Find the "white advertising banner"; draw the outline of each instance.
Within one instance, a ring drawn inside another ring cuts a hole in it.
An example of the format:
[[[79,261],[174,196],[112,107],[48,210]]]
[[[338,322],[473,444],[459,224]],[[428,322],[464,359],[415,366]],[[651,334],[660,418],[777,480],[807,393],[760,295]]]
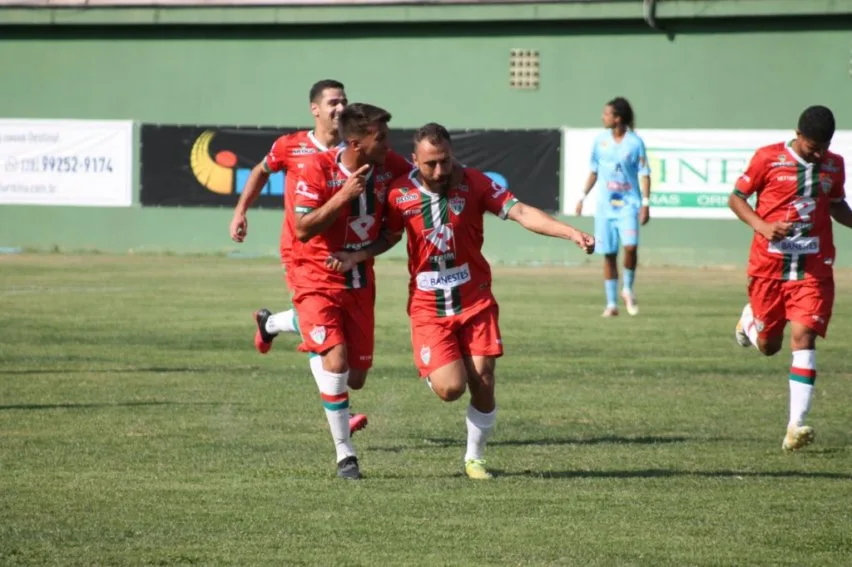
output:
[[[682,130],[644,129],[636,132],[644,140],[651,170],[651,218],[708,218],[731,219],[736,218],[727,206],[727,200],[736,180],[746,168],[755,150],[762,146],[792,139],[795,135],[794,130]],[[563,128],[563,213],[573,215],[590,171],[590,159],[593,141],[602,129],[579,129]],[[852,163],[852,131],[837,131],[833,139],[830,150],[843,156],[847,164]],[[583,216],[592,216],[595,210],[598,188],[594,187],[584,203]]]
[[[46,120],[32,119],[0,119],[0,204],[124,207],[132,205],[132,159],[133,121]]]

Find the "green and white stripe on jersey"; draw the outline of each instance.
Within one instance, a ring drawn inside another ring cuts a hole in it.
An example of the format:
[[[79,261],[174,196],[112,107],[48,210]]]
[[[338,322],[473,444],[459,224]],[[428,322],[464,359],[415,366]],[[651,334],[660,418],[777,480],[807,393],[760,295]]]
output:
[[[453,238],[449,224],[448,202],[446,198],[430,193],[421,187],[420,191],[421,199],[421,213],[425,229],[424,238],[435,248],[443,253],[452,249],[451,245]],[[458,286],[433,290],[437,316],[442,317],[460,314],[462,310],[461,292]],[[444,254],[439,261],[430,261],[430,266],[433,271],[440,273],[455,267],[455,261]],[[431,254],[432,258],[439,255]]]
[[[796,201],[790,206],[795,210],[797,219],[793,222],[809,223],[813,221],[811,214],[815,208],[814,192],[819,190],[819,164],[810,164],[801,159],[798,155],[791,151],[796,160],[797,180]],[[782,280],[804,280],[806,263],[808,255],[794,252],[784,253]],[[793,233],[790,238],[801,239],[808,237],[811,228],[800,226]]]

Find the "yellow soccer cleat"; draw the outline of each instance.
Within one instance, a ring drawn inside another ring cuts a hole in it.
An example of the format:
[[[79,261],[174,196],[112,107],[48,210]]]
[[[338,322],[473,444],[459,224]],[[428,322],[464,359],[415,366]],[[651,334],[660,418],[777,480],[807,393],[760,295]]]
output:
[[[470,479],[479,480],[486,480],[494,478],[485,468],[485,460],[481,459],[470,459],[465,462],[465,473]]]
[[[815,431],[809,426],[799,426],[793,425],[788,427],[786,435],[782,444],[782,449],[786,452],[790,452],[798,450],[813,442],[815,438]]]

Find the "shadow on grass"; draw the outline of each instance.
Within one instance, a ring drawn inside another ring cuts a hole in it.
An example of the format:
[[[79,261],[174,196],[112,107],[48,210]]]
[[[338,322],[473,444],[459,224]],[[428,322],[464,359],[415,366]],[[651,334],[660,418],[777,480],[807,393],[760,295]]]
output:
[[[197,373],[218,372],[223,370],[234,371],[254,371],[259,370],[259,367],[252,366],[234,367],[217,367],[213,368],[209,367],[166,367],[154,366],[152,367],[138,367],[111,369],[84,369],[79,368],[69,369],[36,369],[14,370],[0,370],[0,375],[8,375],[12,376],[19,375],[60,374],[114,374],[137,373]]]
[[[638,470],[584,470],[550,471],[534,471],[528,470],[516,472],[506,472],[498,470],[491,470],[495,477],[522,477],[544,479],[597,478],[615,479],[690,477],[743,479],[748,478],[792,478],[842,480],[852,480],[852,474],[825,472],[784,471],[731,471],[727,470],[713,471],[692,471],[669,469],[642,469]]]
[[[488,446],[540,446],[583,445],[620,444],[631,445],[651,445],[706,441],[722,441],[718,438],[693,438],[682,436],[647,436],[629,437],[609,435],[605,436],[584,438],[555,438],[533,439],[514,439],[489,441]],[[374,446],[370,447],[370,451],[392,452],[396,453],[409,450],[424,450],[437,448],[464,446],[467,442],[461,438],[456,439],[442,438],[426,438],[419,444],[404,446],[394,446],[388,447]]]
[[[102,408],[125,407],[166,406],[200,406],[204,405],[211,406],[236,405],[241,405],[241,404],[229,402],[183,402],[161,401],[131,401],[129,402],[107,403],[65,403],[43,404],[22,404],[0,405],[0,411],[17,410],[44,410],[67,409],[85,409]]]

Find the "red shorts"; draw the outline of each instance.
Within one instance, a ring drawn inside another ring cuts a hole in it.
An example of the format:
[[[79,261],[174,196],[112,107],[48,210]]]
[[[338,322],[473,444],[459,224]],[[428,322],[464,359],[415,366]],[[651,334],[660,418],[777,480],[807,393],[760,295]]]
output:
[[[414,358],[421,377],[427,377],[435,370],[465,356],[486,356],[499,357],[503,355],[503,346],[498,321],[499,309],[496,303],[471,314],[464,313],[448,317],[411,320],[411,335]]]
[[[835,293],[835,288],[833,279],[785,281],[766,278],[750,277],[748,289],[749,298],[759,336],[764,339],[777,336],[783,333],[787,321],[799,323],[811,329],[821,337],[825,338],[832,311]]]
[[[374,343],[374,319],[375,287],[357,289],[325,290],[300,289],[295,291],[293,302],[299,318],[299,326],[303,341],[297,349],[303,352],[324,353],[336,345],[345,344],[347,349],[349,367],[365,370],[372,366]]]

